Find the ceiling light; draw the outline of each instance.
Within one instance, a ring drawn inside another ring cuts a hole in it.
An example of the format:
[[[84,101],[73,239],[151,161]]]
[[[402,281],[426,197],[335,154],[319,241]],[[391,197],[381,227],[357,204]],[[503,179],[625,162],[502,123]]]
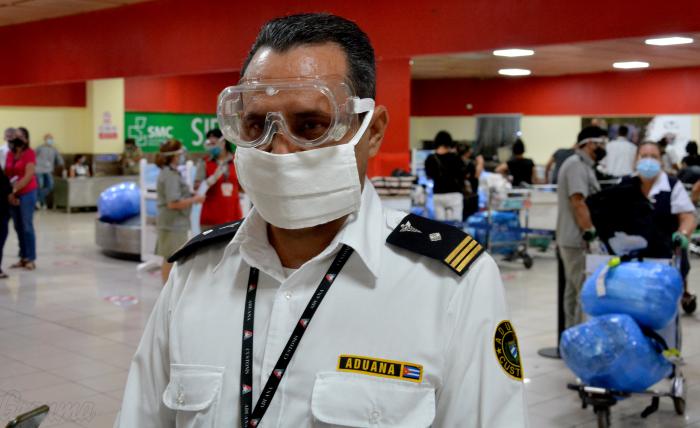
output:
[[[645,68],[649,67],[650,64],[648,62],[640,61],[627,61],[625,62],[615,62],[613,65],[614,68],[621,69],[632,69]]]
[[[512,76],[526,76],[531,74],[531,70],[525,69],[512,68],[508,69],[502,69],[498,70],[499,75]]]
[[[534,55],[534,51],[527,49],[504,49],[500,50],[494,50],[492,54],[496,56],[509,57],[516,57],[529,56]]]
[[[661,46],[665,46],[685,44],[693,43],[694,40],[692,38],[686,37],[673,36],[671,37],[654,38],[645,40],[645,44],[650,45]]]

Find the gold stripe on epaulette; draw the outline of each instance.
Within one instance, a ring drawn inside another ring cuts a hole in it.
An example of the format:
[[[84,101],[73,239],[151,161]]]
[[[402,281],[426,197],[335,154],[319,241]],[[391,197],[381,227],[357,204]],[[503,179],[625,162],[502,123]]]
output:
[[[450,264],[451,267],[456,269],[457,267],[463,259],[463,258],[467,256],[471,251],[478,243],[476,240],[472,240],[469,245],[460,252],[460,253]]]
[[[479,244],[470,252],[468,256],[466,256],[456,269],[459,273],[461,273],[463,269],[467,266],[474,257],[479,254],[483,247]]]
[[[471,236],[466,236],[460,243],[445,259],[445,262],[449,264],[452,260],[464,247],[467,244],[472,240]]]

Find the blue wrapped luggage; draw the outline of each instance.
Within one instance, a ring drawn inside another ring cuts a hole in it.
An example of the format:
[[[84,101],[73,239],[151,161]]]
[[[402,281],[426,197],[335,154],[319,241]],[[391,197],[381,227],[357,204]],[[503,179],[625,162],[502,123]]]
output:
[[[467,227],[468,232],[482,245],[486,245],[487,234],[490,233],[490,238],[492,245],[490,249],[490,253],[503,254],[510,254],[517,251],[518,245],[523,239],[518,212],[508,211],[491,211],[491,222],[489,222],[489,212],[482,211],[474,214],[468,218]]]
[[[125,182],[110,187],[101,193],[98,199],[98,207],[99,217],[101,221],[112,223],[116,223],[121,222],[140,214],[140,191],[138,186],[132,182]]]
[[[644,335],[638,325],[630,316],[622,314],[612,314],[593,318],[587,322],[563,331],[560,343],[560,353],[567,366],[587,385],[627,392],[640,392],[645,390],[672,373],[672,364],[662,356],[660,346]]]
[[[597,281],[606,265],[601,266],[585,283],[581,295],[581,301],[583,309],[587,314],[594,316],[615,313],[621,313],[629,315],[642,326],[658,330],[666,326],[675,316],[683,289],[683,283],[682,278],[678,270],[666,264],[650,262],[634,262],[623,262],[618,266],[609,268],[605,274],[605,281],[604,294],[600,295]]]

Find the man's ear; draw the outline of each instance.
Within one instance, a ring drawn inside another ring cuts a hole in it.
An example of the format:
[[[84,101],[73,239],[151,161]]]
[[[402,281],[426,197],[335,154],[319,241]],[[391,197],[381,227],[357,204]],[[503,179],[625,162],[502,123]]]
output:
[[[387,110],[383,105],[375,107],[372,119],[369,126],[368,154],[370,158],[375,156],[379,150],[389,122],[389,116]]]

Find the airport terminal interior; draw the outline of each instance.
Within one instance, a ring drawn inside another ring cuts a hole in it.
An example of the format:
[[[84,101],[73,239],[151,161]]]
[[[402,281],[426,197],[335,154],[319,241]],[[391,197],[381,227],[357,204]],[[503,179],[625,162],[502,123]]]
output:
[[[246,218],[266,220],[268,230],[304,228],[280,213],[267,214],[271,198],[255,199],[261,188],[240,184],[248,177],[267,179],[269,195],[307,196],[269,178],[273,172],[239,168],[239,150],[251,163],[257,150],[243,117],[246,100],[270,99],[289,89],[298,100],[321,87],[325,105],[334,105],[340,93],[367,97],[353,79],[337,85],[320,77],[303,84],[244,80],[243,64],[262,25],[274,18],[304,13],[330,13],[355,22],[368,36],[376,55],[376,106],[385,106],[389,119],[380,150],[368,160],[362,204],[368,188],[374,188],[384,209],[399,210],[456,228],[462,246],[447,249],[429,270],[435,277],[466,278],[485,250],[499,267],[509,319],[518,335],[503,350],[508,357],[490,361],[507,381],[524,388],[524,412],[531,427],[700,427],[700,318],[694,294],[700,293],[700,227],[700,3],[687,0],[645,6],[633,1],[572,3],[470,0],[420,1],[268,1],[255,4],[217,0],[0,0],[0,167],[0,371],[0,426],[55,428],[108,428],[118,420],[132,359],[160,294],[169,286],[167,257],[195,236],[220,235],[228,223]],[[301,141],[291,115],[274,112],[260,119],[282,139]],[[374,411],[368,422],[333,426],[417,427],[415,420],[377,420]],[[214,419],[180,418],[169,427],[215,427]],[[355,116],[338,107],[336,114],[357,130],[369,109]],[[479,396],[483,406],[509,407],[509,397]],[[434,245],[448,244],[450,233],[441,230],[428,236]],[[493,424],[485,416],[478,427],[525,426],[523,421]],[[414,220],[393,233],[423,234]],[[330,422],[308,410],[310,427]],[[240,426],[241,420],[219,421],[218,426]],[[25,422],[10,420],[38,408]],[[333,178],[316,186],[332,190]],[[236,354],[231,370],[243,370]],[[218,404],[239,409],[239,401]],[[299,266],[284,266],[287,277]],[[322,138],[343,127],[336,123]],[[307,143],[305,154],[321,144]]]

